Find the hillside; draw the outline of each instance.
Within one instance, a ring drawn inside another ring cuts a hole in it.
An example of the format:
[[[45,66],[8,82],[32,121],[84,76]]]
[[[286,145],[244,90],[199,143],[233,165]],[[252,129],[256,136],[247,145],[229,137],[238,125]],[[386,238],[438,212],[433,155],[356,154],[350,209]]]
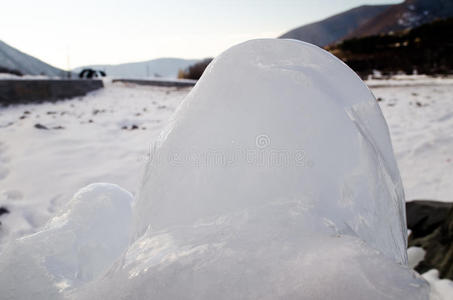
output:
[[[399,31],[414,28],[423,24],[429,23],[439,19],[443,19],[453,17],[453,0],[407,0],[402,3],[393,5],[370,5],[360,6],[338,14],[323,20],[296,28],[280,36],[280,38],[296,39],[315,44],[322,47],[336,43],[342,40]]]
[[[327,48],[328,50],[341,59],[355,71],[362,76],[369,74],[374,70],[378,70],[386,74],[390,74],[402,71],[407,74],[412,73],[416,69],[418,73],[429,74],[449,74],[453,73],[453,34],[453,17],[445,20],[440,20],[419,26],[411,30],[390,34],[383,34],[345,40],[341,43]]]
[[[382,33],[387,33],[391,31],[399,31],[416,27],[439,19],[451,17],[453,16],[453,1],[449,0],[406,0],[405,2],[396,5],[392,5],[389,9],[384,11],[372,19],[358,27],[358,28],[347,36],[347,38],[370,36]]]
[[[36,58],[22,52],[10,46],[4,42],[0,40],[0,67],[14,71],[18,71],[23,74],[28,75],[38,75],[57,76],[61,76],[65,73],[63,70],[56,68]]]
[[[84,68],[90,68],[104,70],[108,76],[128,78],[160,77],[176,78],[179,70],[184,69],[198,61],[193,59],[167,58],[156,59],[147,61],[114,65],[94,65],[79,67],[73,70],[75,72],[79,72]]]
[[[390,5],[363,5],[335,15],[320,21],[296,28],[279,37],[283,38],[300,40],[320,46],[324,46],[333,43],[354,31],[357,28],[381,13],[390,7]]]

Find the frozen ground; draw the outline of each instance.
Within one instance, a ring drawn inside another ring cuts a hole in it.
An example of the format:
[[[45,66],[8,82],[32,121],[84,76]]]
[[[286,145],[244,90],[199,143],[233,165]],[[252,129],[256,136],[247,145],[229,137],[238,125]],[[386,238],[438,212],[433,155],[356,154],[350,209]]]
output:
[[[43,225],[82,187],[93,182],[106,182],[115,183],[132,192],[137,192],[148,155],[160,131],[189,89],[158,88],[119,84],[107,84],[105,89],[82,98],[53,104],[25,105],[0,109],[0,205],[5,207],[11,212],[1,216],[0,246],[6,240],[34,232]],[[369,81],[371,88],[379,102],[390,128],[394,148],[408,200],[425,198],[446,201],[453,201],[450,197],[453,193],[453,135],[453,81],[449,79],[430,79],[423,76],[382,81]],[[451,292],[453,286],[450,281],[437,281],[435,272],[423,275],[436,289],[439,299],[447,292]],[[38,123],[48,129],[35,128]]]
[[[393,80],[384,80],[380,82],[372,81],[368,83],[379,102],[390,129],[394,150],[402,178],[407,200],[422,199],[428,199],[452,202],[453,191],[453,79],[428,78],[423,76],[415,77],[400,77]]]
[[[4,238],[21,236],[33,232],[47,221],[81,187],[94,182],[106,182],[118,184],[129,191],[136,192],[142,175],[142,170],[147,160],[149,152],[163,125],[189,90],[185,89],[157,88],[119,84],[107,84],[105,89],[92,93],[85,97],[74,100],[36,105],[23,105],[0,109],[0,206],[6,206],[10,213],[1,216],[2,227],[0,235]],[[43,125],[49,129],[37,129],[36,124]]]

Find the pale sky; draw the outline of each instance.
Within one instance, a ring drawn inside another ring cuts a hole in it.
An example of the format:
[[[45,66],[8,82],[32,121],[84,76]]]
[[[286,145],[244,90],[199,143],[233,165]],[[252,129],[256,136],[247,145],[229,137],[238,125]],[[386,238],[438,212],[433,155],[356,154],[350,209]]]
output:
[[[163,57],[200,58],[216,55],[234,44],[253,38],[276,37],[291,29],[363,4],[390,4],[403,2],[399,0],[234,0],[185,0],[133,0],[123,1],[101,0],[10,0],[2,2],[0,12],[0,39],[12,46],[24,52],[62,69],[66,69],[89,64],[114,64],[146,60]]]

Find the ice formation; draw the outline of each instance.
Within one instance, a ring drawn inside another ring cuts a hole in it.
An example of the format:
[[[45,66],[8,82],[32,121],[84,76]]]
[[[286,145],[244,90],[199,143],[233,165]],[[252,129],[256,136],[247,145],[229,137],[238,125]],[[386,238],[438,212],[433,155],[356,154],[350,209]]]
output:
[[[0,257],[0,282],[1,290],[0,299],[57,299],[61,297],[63,292],[75,289],[103,274],[122,253],[126,249],[129,242],[130,232],[132,195],[128,192],[115,185],[98,183],[89,185],[78,192],[63,210],[46,225],[41,231],[29,236],[19,239],[8,245]]]
[[[52,272],[52,265],[33,261],[35,275],[45,271],[40,278],[43,288],[56,282],[61,286],[68,282],[69,288],[54,291],[56,296],[78,299],[428,299],[429,290],[426,282],[407,267],[404,195],[386,124],[373,96],[364,83],[347,66],[324,50],[309,44],[291,40],[254,40],[233,47],[216,58],[182,104],[168,127],[162,134],[145,174],[141,191],[133,210],[132,240],[128,248],[120,255],[126,236],[107,254],[102,267],[90,267],[87,272],[74,272],[82,261],[71,255],[68,268]],[[53,254],[50,246],[35,255],[24,255],[27,259],[47,257],[57,265],[66,263],[65,252]],[[97,230],[89,235],[96,243],[112,242],[115,237]],[[1,255],[0,266],[7,265],[12,271],[19,259]],[[97,214],[88,214],[84,221],[96,229]],[[66,237],[54,234],[52,238],[63,248],[72,244],[58,241]],[[120,256],[107,272],[105,266],[115,255]],[[89,248],[88,255],[96,255],[96,248]],[[2,275],[0,282],[5,287],[6,276]],[[80,279],[73,274],[88,274]],[[54,278],[66,279],[62,283]]]
[[[374,97],[363,82],[343,63],[325,51],[312,45],[292,40],[254,40],[232,47],[214,60],[198,83],[181,105],[170,125],[163,133],[144,177],[142,189],[134,210],[134,234],[137,238],[117,265],[104,277],[81,290],[79,296],[93,299],[113,295],[110,288],[115,287],[115,298],[195,299],[427,299],[428,290],[426,283],[407,268],[405,212],[402,186],[392,149],[387,127]]]

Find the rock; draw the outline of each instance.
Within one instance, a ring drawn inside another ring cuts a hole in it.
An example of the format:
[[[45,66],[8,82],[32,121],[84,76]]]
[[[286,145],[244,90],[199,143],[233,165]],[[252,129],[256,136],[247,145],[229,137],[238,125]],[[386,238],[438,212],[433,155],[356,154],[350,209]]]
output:
[[[406,209],[407,227],[412,231],[411,236],[412,238],[416,238],[425,236],[431,233],[444,221],[447,216],[449,210],[453,207],[453,203],[449,203],[436,201],[424,200],[415,200],[417,201],[406,202]]]
[[[439,272],[439,277],[444,278],[453,279],[453,204],[433,201],[414,201],[407,203],[407,218],[408,228],[412,230],[411,234],[409,238],[408,246],[422,247],[426,252],[425,257],[414,269],[420,273],[424,273],[432,269],[437,269]]]
[[[0,207],[0,216],[4,214],[8,214],[9,212],[9,210],[8,209],[4,207]]]
[[[39,123],[38,123],[34,125],[35,128],[44,130],[48,130],[48,127],[45,126]]]
[[[4,214],[8,214],[9,212],[9,210],[8,209],[4,207],[0,207],[0,216]],[[1,225],[2,225],[1,221],[0,224]]]

